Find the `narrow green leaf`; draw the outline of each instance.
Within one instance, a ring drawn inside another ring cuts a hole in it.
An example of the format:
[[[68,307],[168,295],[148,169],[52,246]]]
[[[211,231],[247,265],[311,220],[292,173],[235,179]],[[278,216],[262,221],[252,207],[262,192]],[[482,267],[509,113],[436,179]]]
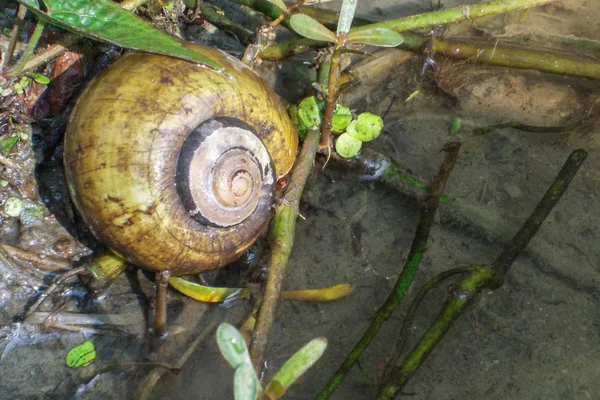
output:
[[[234,400],[256,400],[259,390],[260,385],[254,369],[251,365],[243,364],[235,369],[234,380]]]
[[[358,0],[344,0],[341,9],[337,27],[337,36],[341,33],[347,34],[350,30],[353,21]]]
[[[236,369],[241,365],[247,365],[252,366],[249,354],[244,340],[240,332],[232,325],[225,323],[221,323],[218,328],[216,334],[217,342],[221,353],[231,366]]]
[[[358,43],[382,47],[395,47],[401,44],[405,39],[398,33],[392,30],[385,28],[374,28],[359,31],[351,32],[346,36],[346,43]]]
[[[327,346],[327,340],[324,338],[316,338],[307,344],[290,358],[283,366],[268,385],[265,391],[267,398],[273,399],[277,399],[283,396],[289,387],[313,365],[323,354]]]
[[[320,41],[336,42],[337,39],[336,35],[318,21],[304,14],[295,14],[290,19],[290,23],[293,30],[300,35],[307,38]]]
[[[67,353],[65,361],[66,361],[66,365],[70,368],[78,368],[83,367],[88,365],[95,359],[96,355],[94,344],[90,341],[86,341],[80,345],[74,347]]]
[[[67,30],[71,31],[102,41],[114,44],[119,46],[148,52],[168,55],[203,64],[220,71],[225,70],[222,66],[201,54],[185,46],[185,42],[163,32],[129,12],[110,0],[43,0],[46,7],[44,12],[40,7],[37,0],[18,0],[26,6],[39,17]]]
[[[42,84],[47,85],[50,83],[50,79],[46,76],[42,74],[33,72],[29,74],[34,80],[36,82]]]

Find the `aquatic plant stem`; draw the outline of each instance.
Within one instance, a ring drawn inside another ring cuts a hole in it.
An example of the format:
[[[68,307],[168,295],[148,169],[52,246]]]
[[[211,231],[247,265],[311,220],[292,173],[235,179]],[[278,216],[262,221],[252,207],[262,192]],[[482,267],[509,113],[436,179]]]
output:
[[[540,202],[525,223],[515,235],[510,243],[492,265],[492,267],[496,273],[492,287],[496,288],[501,286],[504,282],[504,278],[510,267],[521,252],[523,251],[564,193],[577,172],[583,163],[587,156],[587,152],[581,148],[573,151],[558,174]]]
[[[397,19],[359,26],[352,29],[351,32],[379,28],[391,29],[399,33],[433,26],[459,22],[512,11],[526,9],[550,3],[556,0],[493,0],[472,5],[465,5],[449,9],[414,15]],[[261,51],[259,56],[264,59],[270,59],[277,54],[283,55],[293,53],[298,54],[302,48],[308,50],[317,46],[322,46],[325,42],[303,39],[295,39],[270,46]],[[423,42],[412,37],[408,36],[399,47],[413,50],[419,47]]]
[[[464,311],[481,289],[488,287],[497,288],[503,284],[505,274],[518,256],[524,249],[565,192],[587,155],[585,150],[578,149],[572,152],[553,182],[531,215],[513,238],[511,242],[491,266],[481,266],[463,278],[444,305],[443,309],[416,346],[411,351],[407,357],[398,368],[394,369],[389,380],[385,383],[378,396],[377,400],[387,400],[395,398],[404,385],[450,328],[452,324]]]
[[[432,48],[434,52],[455,58],[475,61],[489,64],[509,67],[534,69],[545,72],[600,79],[600,62],[593,59],[536,50],[511,46],[502,45],[495,43],[483,43],[433,39]]]
[[[461,280],[457,288],[446,302],[442,310],[436,319],[419,342],[403,362],[401,366],[393,371],[391,377],[390,382],[384,386],[377,397],[378,400],[385,400],[394,399],[397,394],[412,375],[418,368],[426,357],[435,347],[456,320],[479,292],[481,288],[485,287],[490,281],[494,274],[492,268],[488,267],[482,267],[470,273]]]
[[[320,134],[319,130],[310,130],[306,135],[297,161],[292,171],[289,183],[283,198],[276,204],[275,213],[271,226],[271,254],[268,263],[268,271],[267,280],[261,304],[259,310],[256,326],[253,332],[250,350],[250,355],[255,369],[260,377],[269,336],[281,295],[281,289],[287,265],[294,241],[296,222],[301,195],[313,165],[319,145]]]
[[[347,357],[334,375],[318,395],[316,400],[324,400],[329,398],[341,383],[376,336],[383,323],[387,321],[403,299],[418,269],[421,260],[425,252],[430,232],[437,209],[439,205],[439,200],[446,185],[450,174],[456,162],[461,143],[452,142],[443,147],[446,155],[441,167],[428,193],[421,206],[419,220],[411,247],[405,263],[393,288],[385,302],[381,307],[358,343]]]
[[[339,69],[341,54],[340,50],[336,49],[332,54],[329,66],[328,83],[328,87],[323,120],[322,133],[320,140],[320,148],[330,148],[330,137],[332,129],[332,120],[335,108],[337,97],[337,91],[338,87],[337,84],[339,76]]]

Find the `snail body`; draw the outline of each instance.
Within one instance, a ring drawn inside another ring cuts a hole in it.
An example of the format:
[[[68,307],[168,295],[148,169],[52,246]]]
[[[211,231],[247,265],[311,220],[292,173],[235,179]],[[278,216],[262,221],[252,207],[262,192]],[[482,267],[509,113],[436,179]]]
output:
[[[195,46],[198,51],[225,67],[229,75],[187,61],[160,55],[133,53],[125,55],[95,79],[82,94],[74,110],[66,133],[64,161],[70,193],[76,206],[93,233],[111,249],[136,265],[154,271],[169,271],[174,275],[192,274],[222,267],[239,257],[259,236],[270,214],[275,183],[291,169],[295,159],[298,143],[297,134],[280,100],[259,77],[242,63],[215,49]]]

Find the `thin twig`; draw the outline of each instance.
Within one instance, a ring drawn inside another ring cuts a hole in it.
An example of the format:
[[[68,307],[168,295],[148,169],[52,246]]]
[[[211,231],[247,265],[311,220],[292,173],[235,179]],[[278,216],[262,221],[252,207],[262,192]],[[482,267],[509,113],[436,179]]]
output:
[[[300,199],[305,185],[314,163],[319,144],[320,132],[316,130],[310,130],[307,134],[297,161],[291,174],[290,180],[284,196],[277,206],[271,227],[271,254],[268,264],[268,276],[262,301],[260,307],[256,325],[252,338],[250,353],[255,369],[260,376],[263,366],[264,355],[266,351],[269,335],[281,295],[281,288],[289,257],[294,242],[296,221]]]
[[[69,261],[65,259],[49,255],[41,255],[34,252],[4,243],[0,242],[0,248],[6,252],[7,254],[16,259],[34,264],[38,268],[46,271],[59,272],[67,271],[72,267]]]
[[[27,9],[24,5],[20,4],[17,12],[16,21],[11,31],[11,35],[9,45],[0,65],[0,69],[1,69],[9,65],[12,60],[17,43],[18,42],[19,32],[22,27],[24,23],[24,19],[27,11]]]
[[[443,272],[435,276],[422,287],[416,295],[406,315],[398,337],[393,356],[391,357],[383,374],[384,381],[388,379],[389,375],[400,359],[403,350],[410,333],[410,329],[418,308],[425,296],[437,285],[444,280],[456,275],[475,271],[482,266],[468,266],[459,267]]]
[[[430,230],[439,204],[439,200],[446,185],[450,174],[456,162],[461,143],[452,142],[447,144],[444,148],[446,155],[441,167],[421,207],[418,224],[408,257],[390,294],[385,302],[381,307],[358,343],[347,357],[334,375],[318,395],[317,400],[327,400],[334,392],[376,336],[383,323],[387,321],[403,299],[418,269],[421,260],[426,250]]]
[[[79,267],[73,269],[58,276],[54,283],[50,286],[40,295],[35,303],[23,314],[22,319],[27,319],[28,315],[36,311],[47,298],[54,292],[68,279],[75,276],[89,273],[85,267]]]
[[[570,183],[583,163],[587,156],[587,152],[581,148],[573,151],[558,174],[540,202],[520,230],[516,233],[511,242],[494,262],[491,267],[496,271],[493,287],[499,287],[503,284],[506,273],[517,257],[523,251],[567,189]]]
[[[390,400],[394,398],[435,347],[441,340],[457,318],[461,316],[466,308],[483,288],[501,286],[504,281],[504,276],[516,258],[525,248],[533,236],[565,192],[587,155],[583,149],[573,151],[532,214],[491,267],[481,266],[461,280],[457,289],[448,299],[439,315],[399,367],[394,369],[389,380],[382,388],[378,396],[378,400]]]

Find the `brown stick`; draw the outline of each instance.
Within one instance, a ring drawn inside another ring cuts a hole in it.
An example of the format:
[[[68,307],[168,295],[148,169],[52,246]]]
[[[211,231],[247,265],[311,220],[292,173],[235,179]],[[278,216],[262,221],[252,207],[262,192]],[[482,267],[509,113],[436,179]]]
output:
[[[24,249],[4,243],[0,243],[0,249],[4,250],[7,254],[16,259],[34,264],[38,268],[47,271],[57,272],[58,271],[62,272],[70,269],[71,265],[69,261],[65,259],[49,255],[43,255],[37,254],[29,250]]]
[[[162,337],[166,334],[167,328],[167,293],[168,281],[171,275],[171,271],[161,271],[156,273],[156,293],[155,316],[155,335],[158,337]]]
[[[299,158],[292,172],[289,185],[283,198],[277,206],[271,229],[272,241],[271,256],[268,263],[268,273],[266,287],[260,307],[256,325],[252,338],[250,353],[255,369],[259,376],[262,370],[264,357],[267,346],[269,333],[273,324],[276,311],[281,295],[281,289],[290,253],[292,248],[295,235],[295,227],[299,204],[301,195],[313,165],[318,148],[320,135],[316,129],[307,133]]]

